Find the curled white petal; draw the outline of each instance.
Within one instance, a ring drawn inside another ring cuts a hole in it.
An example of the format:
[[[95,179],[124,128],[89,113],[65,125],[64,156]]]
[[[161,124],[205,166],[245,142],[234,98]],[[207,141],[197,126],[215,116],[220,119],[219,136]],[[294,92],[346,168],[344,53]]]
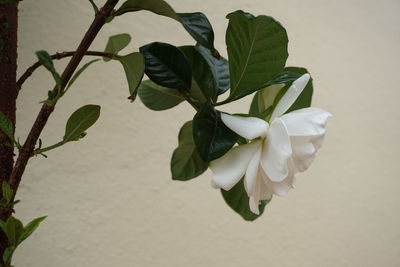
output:
[[[265,136],[267,133],[268,127],[268,123],[261,119],[255,117],[251,117],[233,116],[228,114],[222,113],[221,118],[225,125],[233,131],[239,135],[249,140],[254,139],[258,137]]]
[[[293,155],[292,154],[293,161],[296,171],[301,172],[305,171],[310,166],[314,159],[317,151],[321,146],[325,135],[327,119],[331,116],[331,114],[321,109],[315,108],[306,108],[291,112],[282,116],[281,119],[284,122],[290,136]]]
[[[249,144],[241,145],[237,146],[233,148],[220,158],[210,163],[210,168],[213,173],[213,179],[212,183],[215,187],[224,189],[225,190],[230,190],[243,176],[246,172],[249,163],[257,150],[261,145],[261,141],[258,140]]]
[[[285,93],[277,104],[271,116],[271,120],[272,122],[275,118],[279,117],[285,113],[293,104],[299,96],[306,86],[308,82],[310,79],[310,74],[306,73],[294,81],[292,84]]]
[[[256,180],[259,174],[260,162],[262,148],[261,144],[254,154],[252,158],[249,163],[248,167],[245,174],[244,183],[247,194],[250,195],[253,193],[255,185],[256,185]]]
[[[261,168],[259,168],[259,172],[255,181],[254,190],[253,190],[251,195],[249,195],[249,206],[251,211],[256,214],[259,215],[259,206],[260,200],[268,200],[272,198],[272,193],[266,184],[261,173],[263,172]]]
[[[290,189],[294,188],[295,178],[294,167],[291,162],[288,165],[288,175],[283,180],[279,182],[275,182],[270,179],[264,172],[262,176],[262,177],[264,181],[267,188],[274,194],[278,196],[285,196],[288,192]]]
[[[261,158],[261,164],[266,174],[272,181],[276,182],[280,182],[288,176],[289,169],[288,167],[289,161],[291,161],[292,150],[289,136],[285,125],[281,119],[277,117],[271,124],[266,140],[264,141],[264,145]]]

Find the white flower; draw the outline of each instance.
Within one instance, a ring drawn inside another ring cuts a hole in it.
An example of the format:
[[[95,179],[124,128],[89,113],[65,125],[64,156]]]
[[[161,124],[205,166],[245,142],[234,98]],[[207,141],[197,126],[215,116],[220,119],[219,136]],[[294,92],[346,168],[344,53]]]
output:
[[[250,208],[253,213],[259,214],[259,201],[271,198],[273,194],[283,196],[293,187],[295,180],[295,173],[305,171],[313,161],[317,150],[321,147],[325,132],[326,121],[331,114],[321,109],[315,108],[305,108],[284,114],[296,100],[307,84],[310,78],[310,74],[304,74],[292,84],[276,106],[271,116],[270,123],[256,117],[244,117],[220,114],[225,125],[242,137],[252,141],[247,144],[235,146],[222,157],[209,164],[213,174],[212,184],[217,188],[229,190],[245,175],[244,182],[245,188],[250,200]]]

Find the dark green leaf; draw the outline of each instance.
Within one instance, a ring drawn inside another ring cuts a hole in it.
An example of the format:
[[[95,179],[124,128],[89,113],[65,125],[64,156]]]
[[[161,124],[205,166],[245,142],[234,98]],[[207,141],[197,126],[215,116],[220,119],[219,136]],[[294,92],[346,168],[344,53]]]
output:
[[[265,207],[271,200],[264,200],[260,202],[259,207],[260,215],[255,214],[250,210],[249,205],[249,198],[245,190],[243,180],[242,178],[241,181],[236,184],[231,190],[227,191],[221,189],[221,192],[226,203],[246,221],[252,221],[256,219],[263,214]]]
[[[237,11],[228,15],[229,23],[226,38],[229,59],[231,86],[229,100],[237,99],[247,95],[261,88],[265,87],[266,82],[283,69],[288,55],[287,49],[288,39],[286,31],[281,25],[271,17],[265,16],[260,16],[256,17],[242,11]]]
[[[94,11],[96,15],[99,11],[99,8],[97,6],[94,2],[93,0],[89,0],[89,1],[91,4],[94,10]]]
[[[12,256],[14,252],[15,248],[16,247],[10,246],[12,247],[8,247],[4,250],[3,255],[3,261],[5,264],[5,266],[9,266],[9,265],[11,262]]]
[[[35,219],[30,222],[23,228],[22,233],[19,239],[18,240],[18,244],[22,243],[25,239],[26,239],[37,229],[41,222],[47,218],[47,216],[43,216]]]
[[[179,180],[184,181],[189,180],[198,176],[202,174],[208,167],[208,163],[204,161],[201,157],[195,144],[193,139],[192,126],[192,120],[184,124],[179,133],[179,143],[178,147],[174,150],[171,161],[171,171],[173,180]]]
[[[0,220],[0,227],[5,233],[6,229],[6,222],[2,220]]]
[[[184,91],[189,91],[191,87],[192,74],[189,62],[180,50],[174,46],[169,44],[157,42],[152,43],[141,47],[140,52],[144,55],[145,61],[145,72],[151,80],[159,85]]]
[[[47,51],[41,50],[42,51],[37,51],[36,54],[38,58],[40,63],[51,73],[56,83],[59,88],[61,87],[61,78],[57,71],[56,71],[51,57],[48,53]]]
[[[173,19],[181,23],[190,35],[200,44],[204,46],[213,51],[214,56],[218,57],[219,55],[215,48],[213,44],[214,40],[214,33],[211,25],[209,21],[205,15],[201,12],[191,13],[179,13],[177,14],[174,10],[168,3],[163,0],[126,0],[122,5],[112,16],[119,16],[125,13],[130,12],[134,12],[142,10],[150,11],[159,15],[165,16]]]
[[[18,245],[18,241],[23,231],[23,226],[20,220],[19,220],[12,216],[10,216],[7,220],[6,222],[5,233],[11,245],[16,247]]]
[[[10,140],[14,140],[14,134],[13,125],[10,119],[5,115],[1,112],[0,113],[0,129]]]
[[[207,161],[211,161],[216,159],[224,155],[236,142],[238,138],[237,134],[230,130],[222,121],[220,112],[216,110],[208,103],[205,103],[200,109],[195,116],[193,120],[193,135],[195,143],[203,160]]]
[[[95,59],[93,60],[92,60],[83,65],[73,76],[69,82],[66,88],[66,90],[68,90],[80,75],[92,64],[98,61],[99,61],[99,59]],[[49,100],[50,98],[51,100],[50,96],[49,94]],[[51,92],[53,91],[48,91]]]
[[[220,95],[227,91],[230,87],[229,62],[225,58],[221,57],[218,59],[211,54],[210,50],[200,45],[196,45],[196,49],[203,57],[207,62],[210,67],[210,69],[214,78],[214,87],[216,90],[216,95]]]
[[[6,181],[3,181],[2,186],[2,191],[4,199],[7,201],[8,204],[10,202],[13,195],[13,191],[10,186]]]
[[[85,105],[74,112],[69,118],[66,126],[65,133],[63,140],[65,142],[74,141],[80,138],[82,133],[84,132],[96,122],[100,115],[100,106],[96,105]]]
[[[123,49],[129,44],[131,40],[131,36],[129,34],[125,33],[121,34],[110,36],[104,52],[106,53],[115,54],[116,54]],[[103,60],[106,61],[110,61],[111,59],[107,57],[103,57]]]
[[[211,51],[215,57],[219,57],[218,53],[214,47],[214,33],[211,25],[207,17],[203,13],[199,12],[193,13],[177,13],[183,26],[187,31],[197,42],[199,44],[207,48]]]
[[[138,89],[138,94],[140,98],[144,105],[150,109],[158,111],[161,110],[165,110],[173,107],[185,100],[179,92],[178,90],[160,86],[156,84],[149,80],[143,81],[140,85]]]
[[[131,101],[134,101],[136,97],[137,93],[137,89],[141,82],[144,74],[144,60],[143,55],[137,52],[134,52],[130,54],[119,58],[118,59],[121,63],[125,71],[129,87],[130,97]]]
[[[175,12],[170,5],[166,2],[162,0],[126,0],[121,6],[114,14],[114,16],[119,16],[125,13],[129,12],[133,12],[137,11],[144,10],[150,11],[159,15],[169,17],[178,21],[179,21],[179,17],[177,16]]]

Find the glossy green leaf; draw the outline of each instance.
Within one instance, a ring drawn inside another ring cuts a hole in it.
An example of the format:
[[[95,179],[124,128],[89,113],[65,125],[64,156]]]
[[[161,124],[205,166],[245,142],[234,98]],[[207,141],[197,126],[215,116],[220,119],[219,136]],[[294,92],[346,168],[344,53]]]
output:
[[[256,219],[263,214],[265,207],[271,200],[264,200],[260,202],[259,207],[260,215],[255,214],[250,210],[249,205],[249,198],[245,190],[244,185],[243,178],[241,181],[236,184],[231,190],[227,191],[221,189],[222,195],[227,204],[245,220],[248,221],[252,221]]]
[[[125,33],[121,34],[119,34],[111,36],[108,41],[104,53],[116,54],[123,49],[129,44],[131,40],[131,36],[129,34]],[[103,60],[106,61],[110,61],[111,59],[107,57],[103,57]]]
[[[11,216],[7,219],[5,229],[5,233],[11,245],[16,247],[18,245],[18,241],[23,231],[23,226],[21,221],[16,218],[12,216]]]
[[[118,59],[122,65],[125,71],[126,76],[128,83],[131,101],[134,101],[136,97],[137,93],[137,89],[139,86],[141,82],[144,75],[144,59],[142,54],[137,52],[133,52],[133,53],[127,55],[119,58]]]
[[[236,142],[238,138],[237,134],[230,130],[222,121],[220,112],[216,110],[208,103],[207,103],[202,106],[193,119],[193,136],[195,143],[202,158],[208,162],[216,159],[224,155]]]
[[[81,135],[96,122],[100,115],[100,106],[96,105],[85,105],[74,112],[70,117],[67,122],[63,142],[75,141],[80,139]]]
[[[196,45],[196,49],[203,57],[206,61],[210,67],[210,69],[214,78],[214,86],[216,93],[215,100],[217,96],[222,94],[227,91],[230,87],[229,62],[225,58],[221,57],[218,59],[213,56],[210,50],[200,45]]]
[[[2,192],[3,196],[7,203],[9,203],[11,200],[13,195],[13,191],[10,186],[6,181],[3,181],[2,186]]]
[[[174,46],[169,44],[156,42],[140,47],[140,52],[144,55],[145,63],[145,72],[151,80],[159,85],[184,91],[189,91],[191,87],[192,75],[190,65],[186,58],[180,50]]]
[[[153,13],[171,18],[181,23],[188,33],[200,44],[206,47],[212,51],[215,57],[219,57],[219,53],[214,47],[214,33],[211,25],[209,21],[205,15],[201,12],[189,13],[176,13],[172,7],[168,3],[163,0],[126,0],[121,6],[112,16],[119,16],[125,13],[130,12],[134,12],[142,10],[153,12]]]
[[[119,16],[125,13],[130,12],[134,12],[138,11],[143,10],[149,11],[163,16],[169,17],[178,21],[180,20],[171,6],[166,2],[162,0],[126,0],[121,6],[113,15],[115,16]]]
[[[286,31],[281,25],[271,17],[265,16],[261,16],[255,17],[248,13],[241,11],[237,11],[228,15],[229,23],[226,36],[227,47],[228,51],[231,83],[231,87],[229,100],[237,99],[247,95],[261,88],[265,87],[266,82],[270,80],[275,75],[283,70],[288,54],[287,49],[288,39]]]
[[[13,253],[14,253],[15,247],[11,246],[12,247],[8,247],[4,250],[2,258],[3,258],[3,261],[6,267],[7,266],[13,267],[11,266],[10,265],[11,261]]]
[[[219,57],[219,54],[214,47],[214,33],[211,25],[207,17],[203,13],[199,12],[193,13],[177,13],[183,26],[192,37],[196,40],[198,44],[207,48],[212,52],[214,57]]]
[[[18,240],[18,244],[22,243],[25,240],[39,227],[40,223],[46,219],[47,217],[48,216],[44,216],[35,219],[30,222],[24,227],[20,236]]]
[[[1,132],[2,132],[11,140],[15,139],[14,138],[14,134],[13,125],[10,119],[5,115],[1,112],[0,113],[0,128]]]
[[[178,147],[174,150],[171,161],[171,171],[173,180],[179,180],[184,181],[192,179],[202,174],[208,167],[208,163],[204,161],[201,157],[195,144],[193,139],[192,124],[192,120],[184,124],[179,133],[179,143]]]
[[[67,91],[79,77],[90,65],[98,61],[99,61],[99,59],[96,59],[92,60],[83,65],[72,77],[67,86],[65,91]],[[55,96],[50,96],[49,94],[49,99],[55,98],[53,97]],[[52,94],[52,91],[49,91],[49,93],[51,92]],[[50,98],[51,97],[53,98]]]
[[[47,51],[41,50],[42,51],[37,51],[36,54],[38,58],[40,63],[51,73],[58,87],[61,87],[61,78],[57,71],[55,69],[52,58],[51,57],[48,53]]]
[[[160,111],[161,110],[165,110],[174,107],[180,103],[185,100],[179,92],[178,90],[160,86],[149,80],[143,81],[140,85],[138,89],[138,93],[139,97],[145,106],[152,110]]]

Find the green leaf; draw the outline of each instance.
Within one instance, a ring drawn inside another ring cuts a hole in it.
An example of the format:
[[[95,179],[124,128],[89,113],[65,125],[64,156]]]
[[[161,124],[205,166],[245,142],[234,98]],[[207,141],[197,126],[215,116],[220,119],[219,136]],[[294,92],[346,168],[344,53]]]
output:
[[[145,10],[150,11],[159,15],[169,17],[178,21],[179,21],[179,17],[177,16],[175,12],[170,5],[166,2],[162,0],[126,0],[121,6],[114,14],[114,16],[119,16],[125,13],[130,12],[134,12],[142,10]]]
[[[8,203],[10,202],[13,195],[13,191],[10,186],[6,181],[3,181],[2,186],[2,193],[4,198],[7,202]]]
[[[119,34],[111,36],[108,41],[104,53],[116,54],[123,49],[129,44],[131,40],[131,36],[129,34],[125,33],[121,34]],[[110,61],[111,59],[107,57],[103,57],[103,60],[106,61]]]
[[[219,57],[219,53],[214,47],[214,33],[211,25],[208,19],[203,13],[199,12],[193,13],[177,13],[183,26],[187,31],[193,38],[199,44],[204,47],[208,48],[212,52],[215,57]]]
[[[161,110],[165,110],[174,107],[180,103],[185,100],[179,92],[178,90],[160,86],[149,80],[143,81],[140,85],[138,89],[138,94],[141,100],[145,106],[152,110],[160,111]]]
[[[131,101],[134,101],[136,97],[137,93],[137,89],[139,86],[141,82],[144,75],[144,67],[145,69],[143,55],[137,52],[133,52],[133,53],[127,55],[119,58],[118,59],[122,65],[125,71],[126,76],[128,83]]]
[[[15,247],[11,246],[12,247],[8,247],[4,250],[3,255],[3,261],[5,265],[6,266],[10,266],[11,261],[13,253],[14,253]]]
[[[178,147],[174,150],[171,161],[171,171],[173,180],[179,180],[184,181],[189,180],[198,176],[202,174],[208,167],[208,163],[204,161],[201,157],[195,144],[193,139],[192,126],[192,120],[184,124],[179,133],[179,143]]]
[[[216,159],[224,155],[236,142],[238,138],[238,135],[229,129],[222,121],[220,112],[214,109],[214,107],[208,103],[205,103],[200,109],[194,117],[193,122],[193,135],[195,143],[203,160],[208,161],[208,162]]]
[[[18,241],[23,231],[23,226],[21,221],[16,218],[12,216],[11,216],[7,219],[5,228],[5,233],[11,245],[16,247],[18,245]]]
[[[61,88],[61,78],[57,71],[55,69],[52,58],[51,57],[48,53],[47,51],[41,50],[42,51],[37,51],[36,54],[38,58],[40,63],[51,73],[58,87]]]
[[[244,185],[243,178],[241,181],[236,184],[231,190],[227,191],[221,189],[222,195],[226,203],[246,221],[252,221],[256,219],[263,214],[265,207],[271,200],[264,200],[260,201],[259,207],[260,215],[255,214],[250,210],[249,205],[249,198],[245,190]]]
[[[119,16],[125,13],[130,12],[134,12],[144,10],[152,12],[156,14],[168,17],[180,22],[190,35],[200,44],[206,47],[211,50],[216,57],[220,56],[214,47],[214,33],[211,25],[209,21],[205,15],[201,12],[191,13],[176,13],[172,7],[168,3],[163,0],[126,0],[121,6],[112,16]]]
[[[85,105],[77,110],[72,114],[68,120],[66,125],[65,134],[63,140],[65,142],[75,141],[80,139],[81,135],[96,122],[100,115],[100,106],[96,105]]]
[[[94,2],[93,0],[89,0],[89,1],[91,4],[94,10],[94,11],[96,15],[99,11],[99,8],[97,6]]]
[[[99,59],[96,59],[92,60],[83,65],[73,76],[69,82],[67,86],[65,91],[67,91],[72,85],[86,69],[92,64],[98,61],[99,61]],[[54,97],[55,96],[49,95],[49,99],[53,99]],[[52,94],[52,91],[49,91],[49,93],[51,92]],[[51,97],[53,98],[50,98]]]
[[[261,16],[255,17],[248,13],[241,11],[237,11],[228,15],[229,23],[226,36],[227,49],[228,50],[231,84],[230,96],[227,100],[231,101],[245,96],[261,88],[265,87],[266,82],[283,69],[288,55],[287,49],[288,39],[286,31],[280,24],[271,17],[265,16]]]
[[[22,233],[19,239],[18,240],[18,244],[22,243],[25,240],[37,229],[41,222],[45,220],[47,217],[48,216],[44,216],[35,219],[30,222],[23,228]]]
[[[221,57],[218,59],[213,56],[210,50],[200,45],[196,45],[196,49],[203,57],[207,62],[210,67],[210,69],[214,78],[214,87],[216,91],[217,96],[222,94],[227,91],[230,87],[229,62],[225,58]],[[216,99],[216,96],[213,97]]]
[[[0,220],[0,227],[5,233],[6,229],[6,222],[2,220]]]
[[[192,75],[190,65],[183,53],[176,47],[169,44],[157,42],[154,42],[141,47],[140,52],[144,55],[145,63],[145,72],[151,80],[161,86],[164,86],[170,88],[174,88],[183,91],[189,91],[191,87]]]
[[[0,113],[0,129],[10,140],[14,140],[14,134],[13,125],[10,119],[5,115],[1,112]]]

